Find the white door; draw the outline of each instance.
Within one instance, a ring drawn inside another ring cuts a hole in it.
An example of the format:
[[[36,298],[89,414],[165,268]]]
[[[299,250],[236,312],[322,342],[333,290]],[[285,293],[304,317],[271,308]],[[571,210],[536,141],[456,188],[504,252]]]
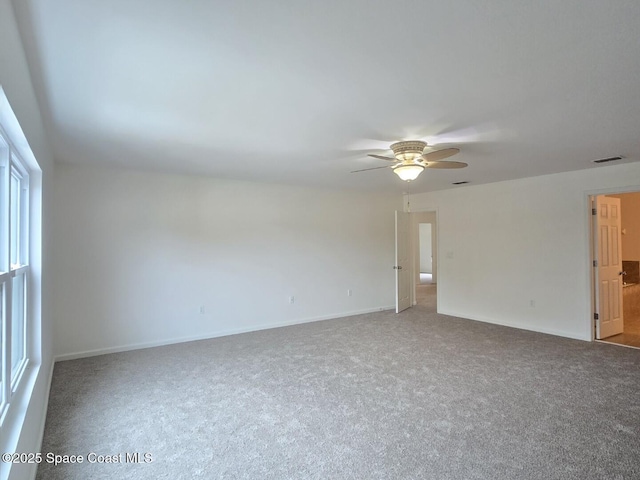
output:
[[[623,332],[623,275],[621,255],[621,220],[620,199],[606,196],[597,196],[596,217],[596,259],[597,263],[596,272],[596,338],[600,339],[609,337]]]
[[[409,213],[396,211],[395,221],[396,243],[396,263],[394,267],[396,274],[396,313],[403,311],[411,306],[410,294],[411,286],[411,271],[409,257],[410,250],[409,243]]]

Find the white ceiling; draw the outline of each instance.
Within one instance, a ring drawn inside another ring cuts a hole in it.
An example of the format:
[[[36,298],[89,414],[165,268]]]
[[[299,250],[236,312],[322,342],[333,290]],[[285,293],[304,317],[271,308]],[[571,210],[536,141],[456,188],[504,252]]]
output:
[[[327,0],[320,2],[248,0],[211,1],[197,0],[31,0],[15,5],[57,162],[96,163],[262,181],[347,188],[401,191],[407,187],[388,168],[350,175],[351,170],[384,165],[384,161],[368,158],[367,153],[384,154],[389,143],[403,139],[423,139],[431,143],[462,148],[454,159],[470,164],[465,170],[428,170],[410,187],[413,192],[452,188],[451,182],[466,180],[476,184],[595,167],[592,160],[621,154],[627,162],[640,160],[640,3],[636,0],[542,0],[534,2],[506,0]]]

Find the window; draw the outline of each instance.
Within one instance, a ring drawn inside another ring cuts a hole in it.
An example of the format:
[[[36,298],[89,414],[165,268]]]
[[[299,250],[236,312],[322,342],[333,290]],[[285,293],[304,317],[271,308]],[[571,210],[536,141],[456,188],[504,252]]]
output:
[[[1,323],[0,334],[0,342],[2,370],[0,374],[0,419],[3,417],[28,363],[29,355],[27,342],[29,323],[28,299],[29,291],[29,257],[28,253],[29,240],[29,177],[27,168],[11,145],[7,135],[0,127],[0,319]]]

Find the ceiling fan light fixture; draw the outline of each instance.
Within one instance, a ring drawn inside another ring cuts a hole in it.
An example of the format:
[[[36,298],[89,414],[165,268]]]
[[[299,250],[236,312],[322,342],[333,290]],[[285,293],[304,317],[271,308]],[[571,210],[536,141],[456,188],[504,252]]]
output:
[[[418,140],[407,140],[392,144],[390,148],[393,152],[393,158],[385,155],[368,154],[368,156],[378,159],[394,162],[390,167],[403,181],[411,181],[416,179],[425,168],[444,169],[456,169],[468,166],[465,162],[440,161],[459,153],[460,149],[452,147],[425,153],[426,142]],[[381,166],[353,171],[353,173],[369,170],[388,168]]]
[[[410,181],[414,180],[421,174],[425,167],[419,164],[401,164],[396,167],[392,170],[404,181]]]

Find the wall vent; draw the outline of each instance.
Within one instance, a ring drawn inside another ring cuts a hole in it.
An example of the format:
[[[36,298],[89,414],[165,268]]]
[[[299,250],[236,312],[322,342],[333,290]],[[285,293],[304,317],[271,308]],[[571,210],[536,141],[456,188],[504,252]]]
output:
[[[604,163],[616,161],[623,159],[625,157],[619,156],[615,156],[613,157],[596,160],[595,159],[594,163]]]
[[[452,184],[454,185],[458,185],[467,184],[470,182],[468,181],[462,181],[458,182],[453,182]]]

